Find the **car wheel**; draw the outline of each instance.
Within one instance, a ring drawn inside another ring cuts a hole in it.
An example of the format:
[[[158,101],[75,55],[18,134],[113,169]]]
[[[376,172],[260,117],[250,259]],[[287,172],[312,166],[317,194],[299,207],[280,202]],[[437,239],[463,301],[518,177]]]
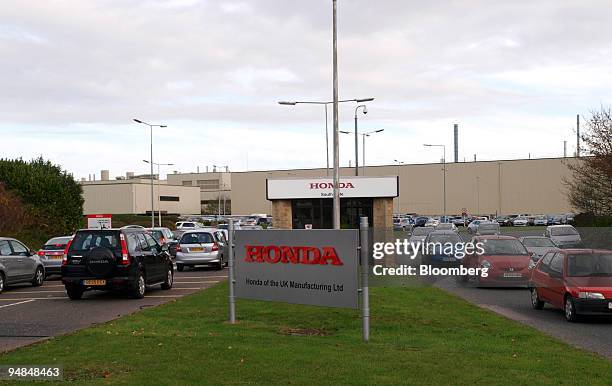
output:
[[[68,285],[67,284],[66,289],[68,296],[71,300],[77,300],[81,299],[84,292],[84,290],[82,286],[78,285]]]
[[[32,285],[35,286],[40,286],[43,284],[44,280],[44,272],[43,268],[39,266],[40,267],[37,267],[34,277],[32,281]]]
[[[184,266],[182,264],[178,264],[176,265],[177,271],[182,272],[184,271]]]
[[[164,283],[162,283],[161,288],[164,290],[169,290],[172,288],[173,284],[173,268],[171,264],[167,269],[167,274]]]
[[[568,295],[565,300],[565,305],[564,309],[565,313],[565,317],[568,322],[574,322],[578,321],[578,316],[576,313],[575,306],[572,297]]]
[[[544,305],[544,302],[540,300],[536,288],[531,288],[530,290],[531,300],[531,304],[534,309],[539,310],[543,309]]]
[[[135,280],[132,284],[132,287],[130,291],[130,296],[135,299],[140,299],[144,298],[145,293],[146,289],[146,284],[145,277],[144,273],[140,270],[139,270]]]
[[[0,272],[0,293],[2,293],[4,289],[5,281],[4,274]]]

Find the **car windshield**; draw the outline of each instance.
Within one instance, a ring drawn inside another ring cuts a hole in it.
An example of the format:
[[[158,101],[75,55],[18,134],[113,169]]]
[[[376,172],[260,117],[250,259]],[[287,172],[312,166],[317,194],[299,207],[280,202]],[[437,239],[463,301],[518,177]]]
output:
[[[108,248],[112,250],[121,250],[121,245],[119,239],[119,233],[115,231],[87,231],[85,232],[77,232],[71,245],[70,251],[86,251],[97,247]]]
[[[488,239],[483,242],[484,250],[486,255],[528,255],[528,253],[524,246],[516,239]]]
[[[599,276],[612,276],[612,253],[595,253],[591,254],[576,254],[568,256],[568,276],[580,277]]]
[[[195,227],[195,224],[193,223],[184,223],[180,226],[183,227]]]
[[[523,242],[524,246],[529,247],[555,247],[555,245],[550,239],[542,237],[543,238],[527,238],[523,239]]]
[[[565,236],[578,235],[578,232],[572,227],[560,227],[556,228],[551,228],[551,235],[556,236]]]
[[[213,237],[210,233],[206,233],[185,233],[182,237],[180,241],[181,244],[203,244],[214,243]]]
[[[425,236],[432,232],[433,230],[433,228],[429,227],[419,227],[414,229],[412,235],[415,236]]]
[[[64,238],[54,238],[48,241],[42,248],[44,250],[64,250],[67,244],[70,239],[70,237],[66,237]]]

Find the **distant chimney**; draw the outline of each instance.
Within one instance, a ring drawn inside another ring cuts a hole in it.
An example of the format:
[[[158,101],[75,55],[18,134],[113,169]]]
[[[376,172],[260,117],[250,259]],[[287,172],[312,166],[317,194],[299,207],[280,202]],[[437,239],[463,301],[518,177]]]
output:
[[[200,173],[200,169],[198,165],[197,167],[197,173],[199,174]]]
[[[133,179],[134,177],[134,172],[126,172],[126,179]]]
[[[217,166],[213,165],[213,173],[217,172],[216,171],[216,167]]]
[[[109,170],[101,170],[101,181],[108,181],[109,179]]]
[[[206,171],[208,174],[209,170],[209,168],[207,165],[206,167]]]
[[[474,162],[478,161],[477,160],[477,157],[475,153],[474,155]]]
[[[454,124],[454,162],[457,163],[459,162],[458,139],[458,130],[459,126],[458,124]]]

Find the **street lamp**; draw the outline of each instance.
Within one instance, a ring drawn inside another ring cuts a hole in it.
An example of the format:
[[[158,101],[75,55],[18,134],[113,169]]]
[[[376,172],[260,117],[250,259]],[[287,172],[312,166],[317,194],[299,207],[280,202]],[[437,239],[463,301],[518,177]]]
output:
[[[355,108],[354,121],[355,145],[355,176],[358,176],[358,122],[358,111],[361,107],[363,110],[363,115],[367,114],[367,106],[362,104],[363,105],[359,105]]]
[[[153,165],[156,165],[158,169],[158,181],[157,185],[158,197],[158,226],[162,228],[161,202],[160,195],[160,180],[161,176],[160,171],[160,166],[174,166],[174,164],[172,163],[153,163]],[[143,162],[147,163],[151,162],[147,160],[143,160]]]
[[[286,106],[294,106],[300,104],[323,105],[325,109],[325,130],[326,156],[326,175],[329,176],[329,148],[328,125],[328,105],[333,104],[333,102],[315,101],[279,101],[278,104]],[[358,99],[353,99],[341,100],[337,102],[339,103],[353,102],[360,103],[369,102],[374,100],[374,98],[362,98]]]
[[[397,170],[398,178],[399,180],[400,169],[400,165],[405,164],[405,162],[395,159],[394,162],[397,163]],[[400,212],[400,193],[398,190],[397,205],[397,212],[395,213],[399,214]]]
[[[446,212],[447,208],[446,203],[446,168],[445,153],[446,155],[445,149],[445,145],[435,144],[424,144],[425,147],[441,147],[443,150],[443,213],[443,218],[445,221],[446,217]]]
[[[365,138],[370,136],[372,134],[379,133],[384,131],[384,129],[380,129],[376,130],[364,133],[357,133],[362,136],[362,175],[365,175],[365,148],[366,150],[365,143]],[[340,133],[347,134],[351,134],[354,132],[348,131],[340,131]]]
[[[134,122],[145,125],[149,126],[150,130],[150,166],[151,188],[151,226],[153,227],[155,226],[154,195],[153,172],[154,174],[153,167],[153,127],[166,128],[166,125],[150,124],[145,122],[138,119],[133,119]]]

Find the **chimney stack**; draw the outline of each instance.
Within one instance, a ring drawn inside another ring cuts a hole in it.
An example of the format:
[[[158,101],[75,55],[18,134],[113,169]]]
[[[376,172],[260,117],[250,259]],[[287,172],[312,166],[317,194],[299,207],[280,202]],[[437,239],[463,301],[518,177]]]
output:
[[[454,162],[457,163],[459,162],[458,149],[458,129],[459,125],[458,124],[454,124]]]
[[[108,181],[109,179],[109,170],[101,170],[101,181]]]

